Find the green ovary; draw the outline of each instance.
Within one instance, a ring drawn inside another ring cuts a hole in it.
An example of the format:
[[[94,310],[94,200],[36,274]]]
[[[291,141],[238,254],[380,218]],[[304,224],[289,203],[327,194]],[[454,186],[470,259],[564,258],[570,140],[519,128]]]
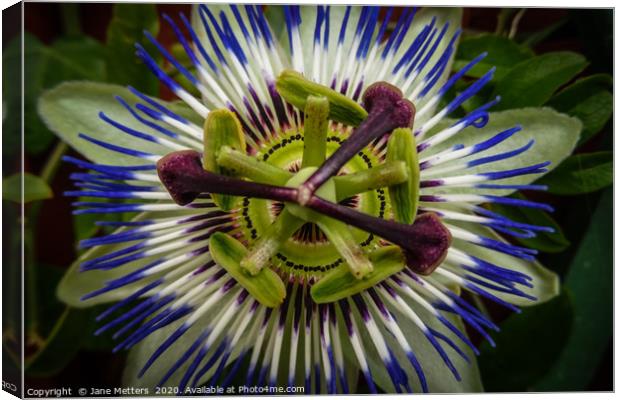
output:
[[[284,271],[302,277],[318,277],[343,263],[341,256],[314,224],[307,223],[286,241],[272,261],[273,265]],[[272,201],[252,198],[243,198],[238,211],[240,217],[239,222],[247,246],[251,247],[273,221],[282,209],[282,205]],[[300,169],[304,146],[303,132],[288,132],[263,145],[263,149],[256,154],[257,159],[296,173]],[[344,203],[370,215],[382,217],[388,213],[387,192],[384,188],[362,193],[344,201]],[[341,170],[341,174],[348,174],[361,171],[380,164],[380,159],[367,148],[349,161]],[[366,232],[352,228],[354,239],[368,252],[376,247],[379,239]],[[338,132],[332,131],[328,133],[327,146],[327,156],[331,155],[344,139]]]

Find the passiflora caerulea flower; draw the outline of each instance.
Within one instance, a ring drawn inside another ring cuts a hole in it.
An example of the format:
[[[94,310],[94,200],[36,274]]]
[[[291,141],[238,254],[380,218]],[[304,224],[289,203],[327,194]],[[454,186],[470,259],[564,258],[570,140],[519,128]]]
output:
[[[198,6],[194,8],[192,23],[182,16],[183,30],[166,15],[192,67],[180,62],[152,36],[148,37],[166,60],[194,88],[195,94],[167,75],[144,48],[137,45],[137,56],[191,111],[153,99],[130,87],[136,103],[117,97],[135,124],[122,123],[120,115],[99,114],[118,133],[119,141],[103,141],[83,132],[81,137],[107,151],[134,158],[134,164],[102,165],[66,156],[66,160],[90,171],[72,175],[78,188],[67,195],[108,199],[129,199],[125,202],[77,201],[75,214],[143,213],[128,222],[100,221],[99,225],[119,227],[116,232],[82,241],[81,246],[101,249],[80,265],[84,275],[113,270],[117,275],[84,297],[84,301],[114,292],[122,299],[99,316],[99,334],[110,331],[118,342],[115,351],[137,348],[128,361],[141,364],[130,379],[177,386],[180,394],[198,385],[227,385],[233,380],[247,384],[304,386],[306,392],[354,392],[360,371],[370,391],[421,391],[480,390],[475,377],[475,348],[462,323],[492,342],[488,332],[498,326],[464,298],[485,298],[518,312],[517,306],[534,300],[540,273],[533,250],[509,243],[503,237],[530,237],[549,228],[514,221],[486,209],[483,202],[551,210],[546,204],[504,196],[517,189],[544,189],[530,183],[536,175],[545,172],[549,162],[524,163],[522,155],[534,146],[533,141],[514,146],[521,127],[512,125],[472,144],[463,133],[486,126],[490,109],[500,98],[479,106],[459,119],[447,119],[493,78],[493,68],[457,91],[454,85],[486,55],[482,54],[450,77],[459,31],[459,11],[442,10],[435,16],[409,7],[392,19],[393,8],[366,7],[272,7],[269,20],[260,6]]]

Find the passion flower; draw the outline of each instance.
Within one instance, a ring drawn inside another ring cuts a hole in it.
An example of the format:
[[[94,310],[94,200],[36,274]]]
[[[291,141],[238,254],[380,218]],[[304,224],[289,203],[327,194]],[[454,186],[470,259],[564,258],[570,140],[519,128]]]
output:
[[[200,95],[194,95],[165,73],[144,48],[137,46],[137,55],[155,75],[203,121],[200,125],[130,87],[140,102],[119,101],[144,129],[136,130],[103,113],[99,116],[113,128],[136,139],[130,146],[81,136],[106,150],[137,158],[135,165],[99,165],[66,156],[66,160],[91,171],[72,175],[79,188],[67,195],[132,200],[128,203],[77,201],[75,214],[147,212],[128,222],[100,222],[120,229],[114,233],[81,241],[81,247],[118,246],[82,263],[82,271],[113,270],[120,273],[83,299],[133,287],[126,297],[99,316],[99,334],[115,329],[116,351],[127,350],[162,332],[162,340],[146,359],[138,375],[155,374],[160,385],[177,384],[181,390],[202,384],[227,385],[242,373],[246,384],[305,386],[305,392],[349,392],[360,371],[370,391],[419,391],[437,390],[433,382],[462,378],[457,365],[478,351],[464,332],[461,321],[490,341],[487,330],[498,328],[487,316],[460,297],[461,289],[516,310],[514,299],[531,299],[532,277],[513,268],[513,263],[534,259],[535,251],[508,243],[494,232],[526,238],[549,228],[520,223],[491,212],[479,204],[491,201],[513,206],[549,209],[548,205],[494,195],[497,189],[542,189],[534,185],[490,182],[545,171],[547,162],[494,171],[493,163],[525,152],[533,145],[493,153],[494,147],[520,132],[516,126],[478,144],[441,146],[469,127],[481,128],[488,122],[491,101],[448,125],[439,124],[492,78],[493,69],[452,98],[446,98],[456,82],[485,56],[480,56],[447,79],[459,31],[434,19],[421,26],[414,21],[415,9],[404,9],[392,30],[387,29],[392,10],[380,19],[378,7],[283,7],[287,35],[276,35],[259,6],[217,7],[196,6],[193,25],[182,16],[189,38],[166,16],[193,67],[184,66],[152,37],[148,38]],[[508,254],[501,266],[480,254]],[[161,146],[158,153],[140,147],[142,141]],[[174,363],[162,363],[162,354],[174,354]],[[453,374],[436,378],[437,370]],[[429,389],[427,374],[435,374]]]

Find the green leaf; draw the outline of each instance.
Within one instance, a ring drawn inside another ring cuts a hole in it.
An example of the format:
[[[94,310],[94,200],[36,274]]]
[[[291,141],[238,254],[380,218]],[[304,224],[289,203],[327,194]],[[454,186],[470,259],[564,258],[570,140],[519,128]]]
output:
[[[544,304],[526,309],[520,314],[513,314],[500,325],[501,332],[491,334],[497,346],[492,348],[487,341],[483,343],[480,349],[479,363],[486,391],[494,392],[518,392],[527,390],[546,373],[558,358],[570,334],[573,321],[573,308],[571,298],[565,289],[561,295]]]
[[[129,90],[121,86],[90,82],[66,82],[46,92],[39,98],[38,109],[39,113],[49,128],[64,141],[87,158],[96,163],[118,165],[134,165],[141,163],[139,159],[102,148],[79,137],[78,133],[83,133],[96,139],[120,146],[161,155],[167,154],[170,150],[162,145],[138,139],[111,126],[99,118],[98,113],[102,111],[119,123],[134,129],[140,130],[158,137],[163,137],[161,133],[147,128],[135,119],[131,115],[114,97],[118,95],[131,104],[140,101]],[[200,117],[188,111],[188,107],[177,103],[160,102],[165,106],[177,113],[201,125]]]
[[[561,27],[568,22],[569,18],[564,18],[552,24],[537,32],[533,33],[523,40],[522,45],[530,47],[534,47],[545,39]]]
[[[104,80],[105,76],[101,59],[103,52],[103,46],[92,38],[84,37],[70,39],[61,38],[48,47],[44,45],[33,35],[25,32],[24,39],[24,147],[27,154],[38,154],[48,148],[54,138],[53,134],[45,127],[36,112],[36,100],[42,91],[64,80],[77,79]],[[18,37],[7,46],[3,56],[3,77],[6,114],[12,116],[4,120],[5,142],[4,155],[17,152],[21,136],[21,122],[20,118],[21,102],[21,41]]]
[[[142,32],[146,30],[156,37],[159,30],[159,19],[155,4],[114,4],[113,16],[107,31],[107,49],[106,60],[109,82],[133,86],[147,94],[153,95],[159,93],[159,81],[135,55],[135,44],[139,42],[157,62],[161,58],[160,54]]]
[[[498,105],[498,109],[505,109],[541,106],[550,98],[556,90],[584,69],[587,65],[586,59],[580,54],[569,52],[553,52],[531,58],[519,63],[500,79],[495,88],[495,94],[500,95],[502,99]]]
[[[62,81],[77,79],[99,80],[103,81],[106,77],[106,68],[104,59],[105,53],[105,46],[100,42],[87,36],[80,36],[82,37],[61,38],[55,41],[50,47],[45,50],[49,58],[49,64],[46,69],[45,78],[45,88],[50,87]]]
[[[613,183],[613,152],[595,152],[597,153],[580,154],[569,157],[557,167],[554,171],[537,181],[537,183],[548,185],[550,193],[561,195],[575,195],[597,191],[610,185]]]
[[[53,375],[61,371],[75,356],[79,349],[82,342],[86,339],[92,328],[93,324],[92,315],[87,312],[69,307],[66,307],[60,316],[55,319],[55,323],[51,333],[45,339],[44,346],[34,355],[30,358],[26,358],[25,371],[30,376],[48,376]]]
[[[531,282],[534,287],[530,288],[523,286],[518,286],[524,293],[534,296],[537,300],[532,300],[501,292],[489,290],[494,295],[512,304],[519,306],[531,306],[545,302],[557,296],[560,291],[560,286],[559,277],[553,272],[545,267],[537,261],[528,261],[473,244],[457,239],[453,241],[453,247],[467,254],[481,259],[502,267],[526,274],[532,278]],[[503,238],[490,229],[481,225],[476,223],[451,221],[451,224],[459,227],[471,233],[482,237],[486,237],[503,242],[506,242]]]
[[[514,150],[523,146],[534,140],[533,146],[527,151],[517,156],[502,160],[469,168],[461,173],[456,172],[452,174],[458,175],[507,170],[549,161],[552,163],[546,168],[550,170],[556,167],[567,157],[572,153],[578,140],[582,125],[578,119],[561,114],[549,108],[528,108],[491,113],[489,123],[483,128],[469,127],[445,142],[418,155],[421,159],[458,144],[471,145],[476,144],[488,139],[502,131],[518,125],[522,127],[521,131],[493,147],[483,152],[469,156],[463,160],[472,160]],[[503,196],[508,195],[515,190],[490,190],[459,188],[455,189],[446,188],[430,189],[426,188],[424,193],[444,193],[448,192],[465,193],[485,193]],[[503,184],[529,184],[542,175],[523,175],[518,177],[494,181]],[[436,132],[453,124],[454,120],[446,120],[432,131]]]
[[[552,107],[559,111],[578,118],[584,123],[580,144],[586,141],[603,128],[611,116],[613,111],[613,96],[610,91],[613,86],[613,78],[607,74],[596,74],[576,81],[576,82],[560,92],[550,99],[547,105]]]
[[[550,253],[555,253],[564,251],[570,244],[564,235],[561,228],[553,218],[546,212],[539,209],[520,207],[512,207],[494,203],[489,205],[492,211],[496,212],[517,222],[522,222],[538,226],[544,226],[553,228],[555,232],[551,233],[547,232],[538,232],[536,237],[530,238],[516,238],[514,239],[526,247]],[[519,192],[510,196],[519,199],[526,199]]]
[[[397,308],[394,315],[402,332],[406,337],[422,367],[431,393],[459,393],[482,392],[483,390],[475,354],[466,346],[462,344],[461,348],[470,360],[469,364],[451,348],[444,345],[443,348],[452,361],[462,378],[460,382],[456,380],[437,352],[414,322]],[[370,367],[373,379],[380,388],[387,393],[394,393],[395,389],[384,365],[377,352],[373,350],[366,352],[366,357]],[[412,310],[431,328],[440,332],[448,337],[459,346],[462,342],[432,315],[418,303],[403,297]],[[421,393],[421,386],[410,362],[402,351],[395,352],[400,366],[404,369],[409,379],[413,392]],[[363,342],[365,349],[374,349],[374,345],[368,331],[363,325],[359,316],[357,320],[358,331]],[[344,348],[345,362],[354,363],[354,354],[349,341],[343,341]],[[389,348],[400,348],[393,336],[380,327],[383,336],[386,340]],[[465,328],[460,318],[450,315],[444,315],[459,331],[465,332]]]
[[[457,52],[453,68],[455,71],[459,70],[472,60],[484,52],[488,52],[488,55],[479,62],[465,75],[478,78],[485,74],[492,67],[496,66],[495,79],[499,80],[516,64],[534,56],[534,54],[532,50],[515,42],[509,38],[488,33],[484,33],[473,37],[469,37],[462,39]]]
[[[46,182],[37,176],[27,173],[23,174],[24,192],[24,203],[28,203],[33,201],[49,199],[53,197],[53,192]],[[21,193],[21,184],[22,174],[19,173],[3,179],[2,191],[3,199],[12,201],[20,204],[22,200]]]
[[[37,344],[31,346],[25,357],[24,366],[29,376],[50,376],[59,372],[72,360],[79,349],[82,341],[86,339],[91,332],[95,321],[89,313],[67,307],[55,298],[55,286],[61,278],[63,271],[58,268],[42,264],[30,265],[36,282],[32,289],[36,289],[34,294],[29,292],[25,294],[33,303],[37,317],[35,322],[30,312],[26,311],[25,316],[32,330],[26,334]],[[33,332],[39,339],[32,336]]]
[[[569,289],[575,300],[574,306],[575,322],[567,343],[560,357],[541,382],[533,388],[537,391],[569,391],[586,390],[588,385],[597,369],[600,360],[612,336],[613,326],[613,290],[614,276],[613,253],[614,248],[613,237],[613,191],[610,187],[603,193],[586,233],[572,262],[564,286]]]
[[[24,82],[23,93],[23,114],[25,129],[25,141],[30,143],[26,143],[25,148],[36,153],[42,151],[50,145],[53,137],[40,122],[33,110],[32,105],[43,86],[45,70],[48,58],[44,51],[45,47],[35,36],[25,32],[23,38],[23,81],[22,77],[22,62],[21,39],[19,35],[5,47],[2,55],[3,73],[3,152],[4,156],[13,156],[20,153],[22,130],[22,82]]]

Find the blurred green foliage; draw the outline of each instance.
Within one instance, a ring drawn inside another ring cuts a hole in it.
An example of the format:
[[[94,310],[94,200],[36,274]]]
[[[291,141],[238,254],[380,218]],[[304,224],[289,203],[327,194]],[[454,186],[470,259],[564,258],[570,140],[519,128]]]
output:
[[[520,392],[527,391],[547,373],[559,356],[570,335],[574,317],[572,298],[566,290],[557,297],[543,304],[526,309],[520,314],[513,314],[502,323],[502,332],[492,335],[497,347],[491,347],[487,341],[481,347],[481,354],[479,360],[486,391],[495,392]]]
[[[576,153],[535,183],[548,185],[549,193],[563,197],[546,199],[558,209],[552,214],[532,209],[518,209],[494,204],[488,207],[514,220],[555,228],[555,233],[542,233],[533,238],[515,240],[541,252],[540,260],[563,277],[564,290],[561,296],[547,303],[526,309],[519,315],[512,315],[500,324],[501,331],[493,336],[499,345],[494,349],[486,343],[481,348],[480,367],[485,389],[489,391],[553,391],[588,390],[612,335],[612,217],[611,189],[607,189],[599,201],[600,190],[613,184],[613,155],[611,147],[612,130],[610,120],[613,111],[612,78],[607,72],[611,70],[611,10],[571,10],[568,16],[541,31],[509,38],[505,30],[499,29],[500,33],[464,35],[459,48],[453,69],[462,67],[488,46],[487,68],[474,68],[468,73],[473,79],[481,76],[492,64],[497,66],[495,77],[487,87],[460,109],[461,116],[501,94],[500,108],[547,106],[580,119],[584,125]],[[563,33],[579,31],[586,55],[566,51],[536,54],[533,47]],[[524,194],[518,193],[512,197],[525,198]],[[467,85],[463,84],[456,91],[463,90]],[[593,47],[600,51],[594,55]]]
[[[157,95],[159,91],[158,79],[145,71],[144,66],[135,58],[135,43],[138,42],[151,51],[154,47],[143,35],[143,29],[156,36],[159,30],[158,13],[154,4],[118,4],[114,6],[113,17],[108,29],[107,42],[103,43],[80,33],[75,4],[60,4],[65,34],[47,46],[31,33],[25,32],[23,36],[23,57],[24,149],[27,157],[49,157],[39,176],[28,173],[24,174],[24,200],[33,204],[27,210],[24,228],[26,259],[26,337],[30,348],[25,360],[26,373],[30,376],[50,376],[59,372],[71,361],[82,346],[82,342],[89,342],[95,327],[95,310],[80,310],[68,307],[56,299],[55,291],[64,271],[56,267],[37,264],[34,231],[43,200],[53,197],[53,178],[64,149],[60,146],[50,151],[57,138],[46,126],[37,112],[38,97],[46,90],[66,81],[118,82],[125,85],[130,84],[146,94]],[[19,117],[22,100],[22,38],[18,35],[5,46],[3,53],[3,117],[3,152],[5,159],[13,159],[19,155],[22,123]],[[84,239],[99,232],[91,216],[73,216],[74,238]],[[19,203],[21,198],[21,173],[3,178],[3,199]],[[16,233],[20,230],[19,220],[15,220],[10,229]]]
[[[4,200],[10,200],[18,204],[22,202],[21,180],[23,179],[23,185],[24,189],[23,194],[23,202],[28,203],[32,201],[50,199],[53,195],[52,190],[46,182],[37,176],[27,173],[23,174],[15,174],[3,180],[2,191],[2,196]]]
[[[575,299],[573,307],[573,327],[568,337],[568,341],[553,366],[539,383],[534,386],[534,391],[571,391],[584,390],[597,372],[598,365],[611,338],[613,326],[612,320],[613,312],[613,220],[611,211],[613,206],[613,188],[608,188],[601,195],[576,254],[572,260],[565,281],[565,286]],[[550,322],[546,326],[549,331],[556,331],[557,327]]]

